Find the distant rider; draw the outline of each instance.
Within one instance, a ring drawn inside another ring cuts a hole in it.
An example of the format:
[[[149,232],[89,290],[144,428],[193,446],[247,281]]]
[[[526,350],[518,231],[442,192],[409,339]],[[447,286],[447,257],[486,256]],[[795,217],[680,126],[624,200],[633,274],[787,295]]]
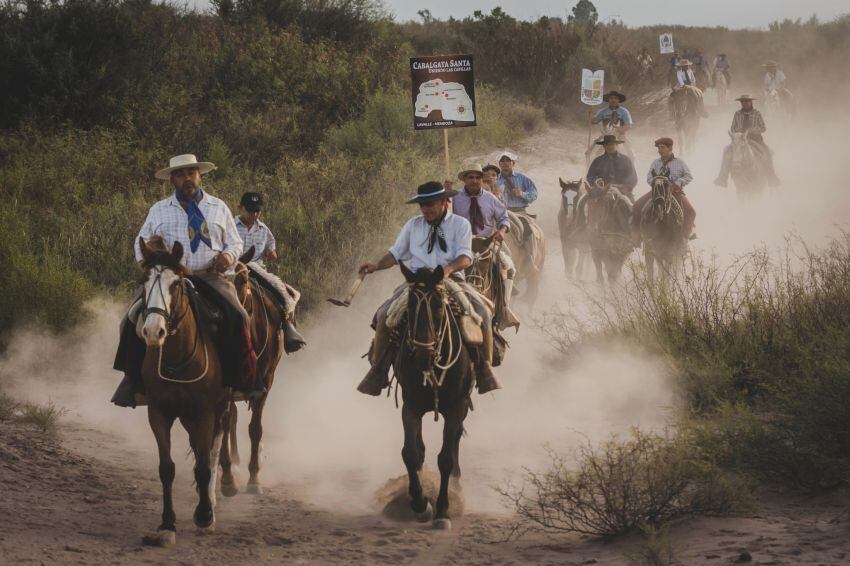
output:
[[[743,93],[737,100],[741,103],[741,109],[735,112],[730,130],[734,133],[746,133],[749,141],[756,146],[755,154],[761,164],[762,168],[766,175],[770,186],[779,186],[781,182],[775,173],[771,151],[764,141],[763,135],[766,130],[766,125],[762,114],[752,106],[755,98]],[[731,163],[732,153],[732,148],[731,144],[724,149],[721,170],[714,184],[723,187],[727,186]]]

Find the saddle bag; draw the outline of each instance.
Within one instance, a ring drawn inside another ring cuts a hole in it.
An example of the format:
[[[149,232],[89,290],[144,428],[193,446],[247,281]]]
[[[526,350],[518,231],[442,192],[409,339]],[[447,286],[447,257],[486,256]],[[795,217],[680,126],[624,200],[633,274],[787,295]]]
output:
[[[472,346],[480,346],[483,344],[484,340],[483,332],[479,323],[476,323],[469,315],[461,315],[458,319],[462,337],[463,337],[465,343]]]

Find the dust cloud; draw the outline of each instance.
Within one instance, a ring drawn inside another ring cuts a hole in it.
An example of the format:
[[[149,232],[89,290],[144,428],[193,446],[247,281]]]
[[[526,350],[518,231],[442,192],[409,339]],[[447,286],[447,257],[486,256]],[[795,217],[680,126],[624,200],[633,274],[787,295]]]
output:
[[[313,314],[303,327],[309,343],[305,350],[282,360],[266,411],[262,480],[267,485],[284,485],[298,497],[320,506],[348,512],[374,512],[373,496],[387,480],[403,474],[401,417],[391,397],[373,398],[356,393],[355,387],[369,366],[364,358],[372,333],[368,325],[374,309],[400,279],[397,270],[372,275],[350,309],[328,307]],[[664,362],[614,344],[603,351],[587,351],[568,364],[558,357],[525,310],[525,323],[517,335],[508,335],[511,344],[505,364],[497,370],[506,388],[493,394],[473,397],[475,408],[466,421],[467,434],[460,447],[467,512],[499,512],[501,507],[491,487],[526,467],[535,468],[546,462],[546,444],[561,451],[586,438],[597,440],[637,425],[647,428],[664,426],[674,402],[670,376]],[[698,143],[692,155],[684,155],[696,178],[686,191],[698,212],[695,252],[716,255],[721,262],[762,243],[770,248],[782,246],[787,233],[794,231],[816,246],[838,231],[850,212],[847,184],[850,167],[845,136],[850,120],[822,111],[823,106],[801,99],[801,111],[791,122],[768,117],[766,140],[775,152],[776,169],[784,185],[756,204],[741,206],[732,188],[713,187],[735,104],[717,107],[709,97]],[[101,299],[90,306],[96,314],[91,321],[63,338],[21,328],[0,361],[0,386],[17,397],[60,405],[69,410],[65,418],[114,434],[121,442],[138,450],[146,471],[155,474],[156,449],[143,409],[133,411],[112,406],[108,401],[120,376],[111,369],[123,305]],[[531,175],[542,192],[535,208],[546,233],[548,252],[539,312],[582,292],[564,280],[555,216],[559,203],[558,177],[577,178],[582,175],[585,129],[554,127],[522,146],[517,169]],[[631,132],[639,178],[643,179],[654,155],[653,138],[676,133],[663,121],[644,123],[635,112],[637,127]],[[435,468],[442,425],[425,416],[426,467]],[[243,463],[248,460],[246,425],[250,413],[240,404],[240,445]],[[185,445],[185,434],[175,428],[175,453]],[[592,266],[588,265],[584,279],[592,280]]]

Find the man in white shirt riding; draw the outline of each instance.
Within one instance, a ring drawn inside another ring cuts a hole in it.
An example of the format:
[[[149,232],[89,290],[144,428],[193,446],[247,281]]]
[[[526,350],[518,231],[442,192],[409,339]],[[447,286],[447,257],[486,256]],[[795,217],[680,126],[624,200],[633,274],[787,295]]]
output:
[[[418,187],[417,194],[407,204],[419,204],[421,214],[411,219],[404,225],[395,242],[377,262],[365,262],[360,267],[360,274],[368,274],[389,268],[401,262],[408,262],[412,272],[423,268],[434,269],[441,265],[446,277],[463,278],[463,270],[470,266],[473,258],[471,224],[464,218],[449,211],[449,199],[458,192],[446,188],[438,182],[432,181]],[[389,383],[388,374],[397,346],[391,343],[390,331],[386,326],[387,311],[397,294],[380,306],[373,321],[375,335],[370,353],[371,368],[358,387],[358,391],[376,397]],[[489,311],[479,309],[480,303],[475,296],[470,296],[478,314],[483,318],[482,329],[485,333],[484,345],[476,357],[476,376],[479,393],[485,393],[501,387],[492,370],[492,323]]]
[[[152,206],[134,243],[136,262],[143,262],[139,238],[148,241],[158,235],[170,249],[178,241],[186,251],[181,259],[181,264],[191,270],[196,281],[215,294],[213,298],[241,328],[226,328],[227,335],[239,344],[229,344],[239,351],[220,356],[225,371],[224,382],[228,386],[249,391],[261,391],[264,387],[256,380],[256,358],[250,340],[249,329],[249,316],[240,302],[231,279],[225,276],[233,273],[233,268],[242,251],[243,243],[237,231],[231,211],[223,201],[205,192],[201,186],[202,175],[214,170],[216,165],[208,162],[198,162],[194,155],[186,154],[171,158],[168,166],[156,172],[156,180],[170,181],[175,193]],[[125,318],[122,324],[121,341],[114,368],[126,374],[112,400],[116,405],[135,407],[134,392],[141,393],[141,363],[144,357],[145,345]],[[142,296],[143,289],[139,289],[133,303]]]

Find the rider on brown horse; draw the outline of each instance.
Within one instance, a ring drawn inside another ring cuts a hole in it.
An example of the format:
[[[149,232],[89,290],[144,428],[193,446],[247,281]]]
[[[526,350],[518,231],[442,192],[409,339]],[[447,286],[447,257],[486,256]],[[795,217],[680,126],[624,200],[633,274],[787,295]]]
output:
[[[605,186],[618,185],[621,192],[633,200],[633,190],[638,180],[634,165],[629,157],[618,152],[618,145],[624,143],[614,135],[604,135],[602,140],[595,143],[604,147],[605,153],[595,159],[591,164],[586,176],[587,183],[592,187],[597,186],[597,181],[601,181]]]
[[[696,212],[684,193],[683,188],[694,179],[685,161],[674,156],[673,149],[673,140],[668,137],[663,137],[654,141],[660,157],[653,162],[647,174],[647,183],[651,185],[654,177],[659,176],[667,177],[671,182],[673,190],[673,195],[683,210],[683,216],[682,235],[685,240],[689,239],[694,226]],[[642,211],[652,195],[651,190],[633,204],[631,226],[633,243],[637,248],[641,243],[640,231],[640,224]]]
[[[754,108],[753,103],[756,99],[745,93],[735,100],[741,102],[741,109],[736,111],[729,131],[733,133],[745,133],[750,142],[758,148],[756,154],[760,159],[762,169],[766,174],[769,186],[779,186],[781,182],[775,173],[771,149],[764,143],[763,134],[767,128],[762,114]],[[720,174],[714,182],[717,186],[727,187],[732,157],[732,146],[728,145],[724,150]]]
[[[503,243],[510,228],[510,222],[505,205],[492,194],[482,189],[484,171],[481,165],[476,162],[458,174],[458,179],[464,183],[464,187],[452,200],[452,212],[470,221],[473,237],[491,238],[498,243]],[[498,298],[502,303],[501,308],[496,311],[502,315],[496,317],[495,323],[501,328],[518,327],[519,321],[509,308],[509,304],[514,282],[515,268],[507,246],[500,246],[498,259],[504,287],[503,297]]]
[[[389,268],[403,261],[409,262],[412,272],[424,268],[434,269],[441,267],[446,278],[463,281],[463,270],[472,264],[472,231],[470,223],[464,218],[449,211],[449,198],[457,195],[457,191],[446,188],[435,180],[418,186],[417,195],[407,203],[418,204],[422,214],[409,220],[402,229],[395,242],[385,255],[376,262],[365,262],[360,267],[360,273],[365,274]],[[370,352],[371,368],[357,388],[361,393],[378,396],[383,388],[389,385],[389,369],[398,351],[397,338],[387,324],[388,311],[407,288],[404,284],[378,309],[373,320],[375,335]],[[483,298],[470,286],[464,285],[464,289],[475,312],[481,321],[483,344],[469,346],[477,352],[475,370],[479,394],[502,388],[492,370],[493,340],[491,313]]]
[[[198,162],[195,156],[186,154],[171,158],[169,166],[157,171],[155,177],[159,180],[170,180],[175,190],[174,194],[152,206],[136,240],[135,249],[136,261],[143,262],[142,251],[139,246],[139,239],[149,240],[159,236],[169,249],[178,241],[187,252],[179,262],[193,273],[193,283],[207,292],[210,299],[224,311],[225,319],[232,327],[224,329],[230,351],[220,352],[226,386],[249,391],[263,391],[263,385],[256,380],[256,359],[249,336],[249,317],[240,303],[232,281],[225,276],[232,273],[243,246],[230,211],[223,201],[205,192],[201,186],[201,176],[215,169],[214,163]],[[136,407],[135,393],[142,394],[141,367],[147,345],[136,335],[135,326],[126,315],[121,324],[121,337],[114,367],[125,374],[111,401],[117,405],[127,407]],[[130,311],[138,315],[137,303],[143,295],[143,290],[138,290]]]
[[[245,192],[240,200],[239,213],[234,219],[238,233],[243,241],[243,250],[248,251],[253,247],[255,253],[249,261],[249,271],[251,278],[264,287],[269,293],[281,314],[285,351],[289,354],[300,349],[307,343],[296,329],[293,322],[292,309],[287,306],[290,300],[290,293],[284,293],[284,289],[279,289],[275,286],[270,284],[261,276],[256,276],[256,272],[250,269],[255,263],[264,269],[263,260],[277,260],[276,241],[271,229],[260,219],[264,205],[262,195],[256,192]]]

